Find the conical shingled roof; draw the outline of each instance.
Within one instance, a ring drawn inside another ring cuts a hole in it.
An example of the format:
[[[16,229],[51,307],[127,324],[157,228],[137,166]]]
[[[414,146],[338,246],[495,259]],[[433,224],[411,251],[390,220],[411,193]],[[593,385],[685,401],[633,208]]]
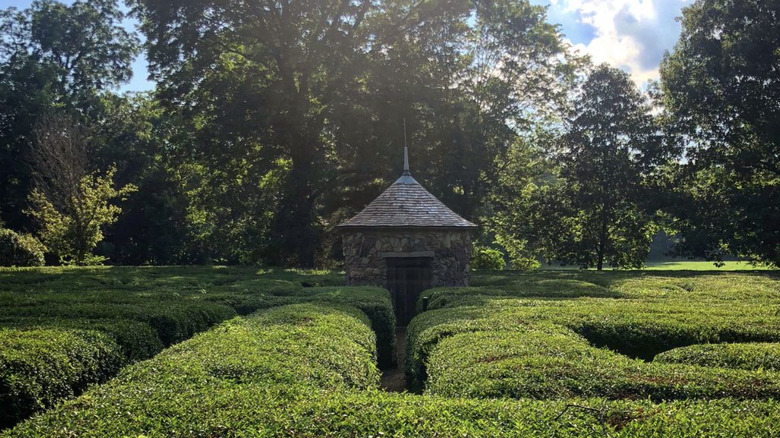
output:
[[[337,227],[342,228],[462,228],[478,228],[475,224],[459,216],[426,190],[410,175],[408,167],[408,153],[405,149],[405,167],[403,175],[363,210],[352,218]]]

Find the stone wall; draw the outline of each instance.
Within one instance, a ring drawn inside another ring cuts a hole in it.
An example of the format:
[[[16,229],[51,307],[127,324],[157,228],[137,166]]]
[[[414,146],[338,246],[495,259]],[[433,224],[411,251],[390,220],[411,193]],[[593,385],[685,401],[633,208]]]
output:
[[[403,230],[343,230],[343,250],[345,258],[345,267],[348,285],[378,285],[384,287],[386,283],[386,267],[384,255],[391,253],[433,253],[431,287],[446,286],[468,286],[470,271],[469,264],[472,252],[471,234],[470,230],[420,230],[407,229]]]

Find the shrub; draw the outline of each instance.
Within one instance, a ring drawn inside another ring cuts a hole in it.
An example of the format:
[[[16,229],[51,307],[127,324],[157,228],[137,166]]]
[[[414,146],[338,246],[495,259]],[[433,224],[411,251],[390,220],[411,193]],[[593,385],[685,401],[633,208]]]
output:
[[[413,389],[420,390],[427,376],[428,359],[441,340],[458,334],[479,331],[517,331],[541,323],[559,325],[580,334],[593,346],[606,347],[627,356],[650,360],[657,354],[673,348],[704,343],[780,342],[780,322],[776,314],[777,297],[775,280],[757,275],[728,275],[670,278],[649,277],[643,278],[614,276],[619,280],[610,285],[602,274],[562,273],[557,281],[549,272],[531,276],[510,273],[503,280],[491,273],[489,286],[470,288],[440,288],[428,292],[431,310],[414,319],[408,328],[405,371]],[[582,281],[582,277],[602,280],[602,286]],[[578,299],[565,299],[569,295]]]
[[[603,397],[609,399],[651,399],[657,401],[680,399],[726,397],[747,399],[754,398],[775,398],[780,396],[780,374],[735,370],[728,370],[680,365],[644,363],[606,350],[592,347],[582,338],[560,326],[537,324],[523,330],[464,333],[441,340],[428,359],[427,368],[429,378],[425,393],[453,397],[468,397],[491,398],[499,397],[544,399],[549,398],[562,399],[574,397]]]
[[[152,357],[164,348],[158,336],[156,330],[146,323],[137,321],[122,319],[95,319],[43,317],[7,317],[0,320],[0,326],[12,328],[22,328],[26,330],[39,329],[75,329],[99,331],[108,335],[117,343],[122,353],[129,363]]]
[[[0,266],[16,266],[20,267],[35,266],[42,266],[44,263],[44,255],[45,247],[36,239],[30,235],[17,233],[11,230],[0,228]]]
[[[316,302],[322,302],[332,304],[341,304],[354,307],[362,311],[370,321],[370,325],[376,335],[376,344],[379,367],[384,369],[393,367],[396,363],[396,343],[395,328],[396,324],[395,315],[391,301],[389,291],[383,288],[367,286],[361,287],[324,287],[303,289],[303,293],[307,294],[307,298],[312,299]]]
[[[20,424],[2,435],[9,437],[48,436],[104,437],[109,436],[367,436],[582,437],[600,435],[627,437],[659,436],[681,438],[697,434],[736,437],[774,436],[780,419],[780,402],[774,400],[744,401],[729,399],[698,401],[680,401],[655,404],[648,401],[610,401],[602,399],[532,400],[487,400],[383,393],[375,389],[379,373],[370,361],[373,338],[364,317],[354,310],[308,304],[278,308],[246,318],[236,318],[169,349],[154,358],[129,367],[109,383],[90,389],[86,394]]]
[[[36,412],[49,407],[61,399],[81,392],[88,384],[102,381],[115,374],[123,362],[123,358],[117,345],[106,335],[92,331],[48,329],[37,329],[29,330],[0,328],[0,406],[4,406],[0,413],[0,428],[9,426]]]
[[[598,399],[558,401],[457,399],[385,393],[375,390],[360,391],[311,389],[303,396],[294,388],[256,384],[234,385],[224,381],[192,382],[178,386],[180,380],[172,378],[152,387],[127,387],[129,397],[112,396],[94,391],[91,397],[80,399],[30,420],[7,432],[6,437],[47,436],[51,437],[160,436],[287,436],[320,437],[376,436],[397,437],[553,437],[560,438],[605,436],[629,438],[652,437],[686,438],[692,436],[744,437],[775,436],[780,418],[780,401],[740,401],[727,399],[707,401],[679,401],[657,404],[644,401],[607,401]]]
[[[261,309],[265,309],[292,304],[314,302],[349,305],[358,308],[366,314],[371,322],[371,326],[376,333],[379,366],[384,369],[393,367],[395,363],[395,317],[389,293],[386,289],[369,286],[357,287],[335,286],[325,287],[300,287],[293,289],[286,287],[269,290],[264,289],[255,291],[245,290],[239,293],[233,292],[207,293],[203,297],[196,295],[190,298],[197,300],[202,300],[224,304],[232,307],[242,316]]]
[[[167,300],[155,302],[148,300],[144,303],[127,303],[111,304],[100,302],[78,302],[71,304],[42,303],[38,305],[11,307],[0,309],[2,316],[53,317],[64,319],[73,318],[108,319],[127,319],[144,322],[152,326],[165,346],[190,338],[194,334],[204,330],[212,325],[230,318],[236,315],[235,311],[228,306],[212,303],[193,301],[177,301]]]
[[[375,337],[364,314],[356,309],[347,307],[336,308],[310,304],[302,304],[276,308],[245,318],[237,318],[166,350],[152,359],[128,367],[109,384],[97,387],[83,397],[48,414],[53,417],[64,414],[101,421],[111,417],[110,427],[122,426],[131,428],[143,417],[172,407],[168,401],[198,393],[204,395],[231,389],[240,393],[244,385],[252,385],[256,396],[259,388],[282,387],[295,389],[302,398],[320,389],[375,388],[379,382],[379,372],[375,364]],[[203,396],[200,401],[190,400],[191,405],[178,406],[175,414],[182,414],[203,404]],[[82,432],[107,436],[115,434],[97,429],[86,429]],[[274,403],[273,399],[255,398],[255,403]],[[107,405],[112,405],[112,415],[102,411]],[[73,426],[73,420],[65,420],[68,427]],[[135,411],[129,418],[124,414]],[[84,413],[85,405],[91,407]]]
[[[535,436],[546,437],[615,436],[778,436],[780,404],[776,399],[780,373],[661,363],[662,353],[654,363],[645,363],[593,345],[597,343],[622,353],[659,351],[694,343],[780,339],[776,274],[717,275],[563,272],[475,274],[474,281],[480,288],[444,288],[430,292],[432,309],[411,321],[407,341],[407,370],[428,387],[426,396],[382,393],[376,389],[378,373],[373,363],[374,336],[366,325],[391,333],[392,312],[386,290],[371,288],[265,288],[275,282],[248,269],[240,281],[230,281],[232,269],[217,270],[164,268],[165,275],[150,281],[141,268],[112,270],[83,270],[67,277],[68,293],[39,271],[21,273],[26,280],[0,272],[2,288],[25,293],[0,293],[0,314],[10,307],[57,307],[84,296],[84,285],[97,285],[90,300],[119,300],[114,304],[129,316],[152,311],[144,305],[195,302],[207,306],[242,296],[234,302],[263,308],[288,303],[308,303],[274,308],[242,319],[233,319],[121,372],[119,377],[7,431],[5,436],[450,436]],[[543,400],[466,398],[467,393],[483,397],[519,397],[531,395]],[[350,303],[363,309],[364,313],[333,303]],[[305,277],[286,272],[285,282]]]
[[[506,265],[503,254],[498,250],[489,247],[475,246],[473,252],[471,262],[471,269],[497,270],[502,270]]]
[[[762,370],[780,372],[780,343],[741,343],[735,344],[725,343],[723,344],[703,344],[677,348],[661,353],[655,357],[654,362],[663,363],[673,363],[697,365],[707,367],[718,367],[747,370]]]

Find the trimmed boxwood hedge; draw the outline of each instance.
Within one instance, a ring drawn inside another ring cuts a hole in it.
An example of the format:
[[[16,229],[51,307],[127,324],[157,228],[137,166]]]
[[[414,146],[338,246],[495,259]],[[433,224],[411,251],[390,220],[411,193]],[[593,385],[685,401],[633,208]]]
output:
[[[36,412],[51,406],[60,399],[79,393],[90,384],[103,381],[115,374],[123,363],[124,359],[117,344],[107,335],[94,331],[46,329],[22,329],[0,328],[0,413],[0,428],[7,427]]]
[[[562,298],[566,293],[545,289],[538,284],[548,284],[544,276],[534,284],[526,277],[530,291],[516,291],[517,284],[468,288],[444,288],[427,291],[424,295],[430,297],[430,310],[414,319],[408,328],[405,370],[412,389],[420,390],[427,376],[428,358],[442,339],[461,333],[480,331],[517,331],[542,323],[564,327],[584,337],[593,347],[605,347],[627,356],[650,360],[659,353],[678,347],[706,343],[780,342],[780,320],[775,310],[780,302],[775,280],[761,275],[720,275],[712,276],[669,278],[630,278],[618,281],[606,289],[602,286],[592,288],[595,296],[576,294],[577,298]],[[580,292],[590,288],[582,285]]]
[[[521,331],[496,331],[465,333],[446,338],[439,343],[427,362],[428,379],[425,393],[455,397],[499,397],[544,399],[549,398],[600,397],[611,399],[651,399],[655,401],[701,398],[705,399],[726,397],[746,399],[780,398],[780,373],[720,369],[686,365],[646,363],[603,349],[594,348],[584,339],[570,331],[566,332],[555,326],[546,326],[540,324]]]
[[[128,364],[136,361],[149,358],[160,352],[163,347],[156,330],[146,323],[137,321],[122,319],[97,319],[42,317],[6,317],[0,319],[0,327],[33,329],[38,328],[95,330],[109,335],[118,345],[122,354],[126,357]]]
[[[376,388],[378,373],[372,362],[374,340],[366,326],[393,328],[370,311],[375,305],[377,315],[388,314],[387,291],[369,292],[365,303],[348,288],[283,288],[267,294],[250,280],[230,284],[227,274],[214,279],[194,278],[188,290],[174,289],[164,294],[170,301],[232,304],[221,301],[240,291],[242,311],[294,302],[312,303],[270,310],[242,320],[233,320],[175,346],[152,359],[125,369],[118,378],[6,432],[8,436],[375,436],[643,436],[780,436],[780,403],[772,399],[775,371],[714,370],[699,366],[661,363],[664,349],[711,342],[780,341],[777,284],[760,275],[663,278],[648,275],[638,280],[622,273],[574,273],[533,275],[510,273],[474,279],[480,288],[449,290],[446,297],[433,292],[432,310],[415,319],[409,327],[407,367],[422,385],[430,373],[426,395],[380,393]],[[101,277],[99,282],[134,289],[123,305],[143,304],[142,295],[151,301],[162,294],[158,290],[145,292],[131,281]],[[517,396],[533,392],[546,400],[462,398],[471,390],[477,396]],[[695,398],[658,403],[645,400],[608,399],[620,397]],[[331,306],[351,300],[368,312],[370,320],[356,310]],[[614,352],[649,359],[656,355],[656,363],[644,363]],[[444,375],[457,368],[463,383]],[[15,281],[0,274],[0,285]],[[555,366],[556,358],[575,367]],[[528,374],[522,364],[541,371]],[[582,399],[575,394],[603,396]]]
[[[379,347],[379,364],[384,367],[393,366],[395,355],[394,317],[388,291],[380,288],[370,287],[351,288],[330,286],[311,286],[334,284],[334,275],[296,271],[259,272],[255,269],[208,269],[207,275],[203,275],[204,268],[187,268],[85,268],[73,269],[51,268],[21,271],[0,270],[0,284],[4,290],[0,295],[0,326],[26,329],[51,328],[59,330],[78,329],[97,330],[107,334],[116,341],[128,363],[151,357],[163,348],[185,340],[215,324],[243,313],[297,303],[310,302],[351,304],[365,311],[380,338],[373,348]]]
[[[365,318],[353,310],[327,308],[321,305],[307,304],[279,308],[244,319],[237,318],[171,348],[152,359],[126,368],[117,379],[89,390],[86,394],[22,423],[0,435],[8,437],[49,436],[103,437],[108,436],[332,436],[372,436],[579,437],[607,435],[625,437],[662,436],[666,437],[711,436],[736,437],[776,436],[780,429],[780,402],[724,399],[705,401],[679,401],[656,404],[648,401],[608,401],[603,399],[531,400],[487,400],[383,393],[376,389],[378,373],[371,360],[374,341]],[[561,330],[551,326],[552,335]]]
[[[314,298],[314,302],[319,302],[333,304],[341,304],[354,307],[362,311],[370,321],[370,325],[376,335],[376,344],[379,367],[383,369],[390,368],[396,365],[396,340],[395,331],[396,321],[389,291],[383,288],[367,286],[355,287],[333,287],[307,288],[301,291]]]
[[[677,348],[667,351],[655,356],[654,362],[661,363],[673,363],[697,365],[708,367],[717,367],[746,370],[760,370],[780,372],[780,343],[739,343],[735,344],[725,343],[723,344],[703,344]]]
[[[0,309],[0,315],[22,317],[52,317],[64,319],[71,318],[112,319],[129,319],[147,323],[156,330],[160,339],[165,346],[190,338],[194,334],[204,330],[217,323],[235,316],[236,312],[230,307],[221,304],[192,301],[174,301],[170,300],[158,301],[148,300],[144,303],[130,304],[114,304],[103,302],[74,303],[67,305],[44,304]]]
[[[90,398],[84,397],[25,422],[1,435],[8,437],[46,436],[53,437],[161,436],[182,437],[259,437],[282,436],[321,437],[381,436],[386,437],[582,437],[607,436],[631,438],[646,437],[687,438],[693,436],[722,437],[775,437],[780,430],[780,401],[740,401],[725,399],[709,401],[683,401],[655,404],[645,401],[608,401],[597,399],[560,401],[459,399],[386,393],[371,389],[364,391],[310,388],[302,393],[301,388],[253,383],[237,384],[222,380],[185,382],[172,378],[152,387],[140,385],[126,388],[129,397],[111,397],[96,393]]]
[[[369,286],[352,287],[340,286],[327,286],[323,287],[308,287],[304,288],[277,290],[272,293],[265,291],[245,292],[239,294],[231,293],[209,294],[203,299],[228,305],[236,309],[238,313],[244,315],[258,310],[299,303],[315,302],[347,305],[356,307],[365,313],[371,321],[371,326],[376,334],[379,366],[383,369],[392,368],[395,364],[395,317],[389,293],[386,289]],[[196,295],[194,299],[201,298]]]
[[[171,407],[162,400],[175,399],[182,394],[205,396],[220,389],[241,388],[246,385],[273,386],[296,388],[301,391],[301,395],[324,388],[339,389],[355,388],[362,389],[378,387],[380,374],[376,366],[375,346],[376,340],[367,317],[359,310],[349,307],[330,307],[320,304],[299,304],[272,309],[250,317],[233,319],[209,331],[170,348],[151,359],[126,368],[116,379],[92,390],[80,398],[16,428],[17,432],[46,422],[46,416],[74,415],[78,418],[110,420],[107,425],[112,428],[127,420],[125,427],[132,427],[135,419],[159,414],[160,407]],[[92,424],[83,433],[110,436],[114,434]],[[93,407],[84,411],[84,403]],[[112,413],[103,412],[108,407]]]

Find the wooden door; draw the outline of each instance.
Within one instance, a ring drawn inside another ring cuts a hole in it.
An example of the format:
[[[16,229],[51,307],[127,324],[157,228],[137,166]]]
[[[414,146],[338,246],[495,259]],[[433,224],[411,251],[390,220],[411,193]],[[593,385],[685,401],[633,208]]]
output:
[[[421,292],[429,288],[431,284],[431,258],[386,258],[387,268],[387,288],[391,291],[396,318],[397,327],[405,327],[416,314],[416,304]]]

